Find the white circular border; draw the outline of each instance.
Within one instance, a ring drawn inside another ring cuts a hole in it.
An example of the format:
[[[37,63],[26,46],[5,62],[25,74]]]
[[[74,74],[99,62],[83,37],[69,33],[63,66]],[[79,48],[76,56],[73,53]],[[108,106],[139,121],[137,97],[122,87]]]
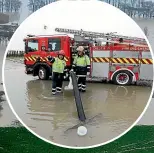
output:
[[[142,117],[146,111],[152,99],[153,94],[154,90],[154,80],[153,82],[152,91],[151,89],[151,94],[147,103],[143,111],[136,121],[124,132],[122,133],[118,136],[110,140],[103,143],[102,143],[95,145],[84,147],[73,147],[64,145],[60,145],[60,144],[52,142],[42,137],[37,134],[26,125],[20,118],[15,111],[12,105],[11,104],[11,103],[7,94],[7,92],[5,84],[5,78],[4,73],[6,57],[8,51],[9,45],[10,43],[11,45],[11,39],[6,49],[3,60],[2,69],[2,78],[3,86],[6,98],[7,101],[12,111],[16,117],[28,131],[30,131],[32,134],[41,139],[44,141],[56,146],[70,149],[88,149],[102,146],[112,142],[116,140],[124,135],[134,127]],[[154,60],[154,56],[151,45],[150,44],[148,40],[143,31],[142,32],[150,50],[153,60]],[[131,19],[137,24],[138,28],[140,28],[142,30],[138,24],[130,17],[130,19]],[[154,70],[154,63],[153,65],[153,72]],[[34,13],[37,12],[36,10]],[[25,21],[28,17],[24,20]],[[21,22],[20,26],[22,24]],[[128,16],[126,13],[125,14]],[[154,74],[153,77],[154,79]]]

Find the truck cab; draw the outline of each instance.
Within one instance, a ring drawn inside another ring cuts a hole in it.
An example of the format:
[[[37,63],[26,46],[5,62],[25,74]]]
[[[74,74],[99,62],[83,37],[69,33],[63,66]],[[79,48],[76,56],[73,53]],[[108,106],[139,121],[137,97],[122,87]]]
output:
[[[65,51],[65,55],[66,55],[65,59],[68,69],[71,65],[72,59],[71,60],[72,54],[72,53],[70,45],[72,41],[71,37],[70,37],[67,35],[42,36],[38,36],[28,35],[29,36],[24,39],[25,45],[24,64],[25,64],[26,70],[25,69],[26,74],[31,74],[34,76],[38,76],[39,78],[40,79],[45,80],[49,78],[49,77],[52,73],[52,66],[50,62],[48,60],[48,56],[56,57],[58,52],[58,51],[63,50]]]

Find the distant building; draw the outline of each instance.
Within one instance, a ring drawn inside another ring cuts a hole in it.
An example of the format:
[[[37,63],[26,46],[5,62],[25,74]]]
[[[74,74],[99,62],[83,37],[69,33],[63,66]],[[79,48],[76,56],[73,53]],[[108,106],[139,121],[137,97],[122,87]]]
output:
[[[20,14],[17,12],[18,13],[14,12],[16,13],[0,13],[0,38],[6,38],[10,39],[13,34],[18,27],[18,25],[19,27],[18,22],[20,18]]]
[[[20,19],[20,13],[18,12],[14,12],[12,13],[7,13],[8,16],[9,14],[9,22],[10,22],[13,23],[11,22],[18,23]]]
[[[10,23],[15,22],[13,23],[18,23],[20,19],[20,13],[16,12],[12,12],[14,13],[0,13],[0,24],[6,24],[10,22]]]
[[[9,22],[9,15],[2,13],[0,13],[0,24],[5,24]]]

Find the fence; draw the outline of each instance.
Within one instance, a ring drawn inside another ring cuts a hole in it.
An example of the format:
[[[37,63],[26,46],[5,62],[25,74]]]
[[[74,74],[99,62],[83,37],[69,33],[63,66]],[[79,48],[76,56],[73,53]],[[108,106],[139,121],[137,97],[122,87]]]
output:
[[[9,50],[7,53],[7,57],[23,57],[24,55],[24,51],[14,50]]]

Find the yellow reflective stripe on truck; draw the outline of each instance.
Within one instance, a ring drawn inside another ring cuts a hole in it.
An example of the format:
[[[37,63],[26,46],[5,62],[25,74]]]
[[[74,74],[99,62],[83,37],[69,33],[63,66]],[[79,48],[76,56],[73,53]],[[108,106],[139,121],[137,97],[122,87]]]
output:
[[[27,61],[31,61],[35,62],[36,61],[38,57],[33,57],[35,56],[31,57],[33,56],[27,56],[29,57],[25,57],[26,62]],[[44,62],[48,61],[48,58],[46,57],[40,57],[40,60]],[[67,63],[68,59],[66,56],[64,59]]]
[[[91,58],[92,63],[93,62],[100,63],[107,63],[111,62],[114,63],[129,64],[141,64],[139,63],[144,64],[153,64],[153,60],[151,59],[144,59],[130,58],[114,58],[100,57],[95,57]]]

